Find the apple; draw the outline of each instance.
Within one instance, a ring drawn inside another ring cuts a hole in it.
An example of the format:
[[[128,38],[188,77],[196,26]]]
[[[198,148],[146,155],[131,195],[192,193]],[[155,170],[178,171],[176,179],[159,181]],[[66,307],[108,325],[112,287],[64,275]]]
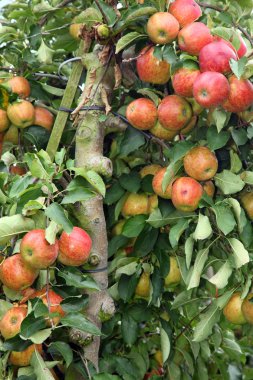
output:
[[[141,178],[143,178],[148,175],[152,175],[154,176],[161,168],[161,166],[156,164],[150,164],[152,165],[148,165],[142,168],[139,173]]]
[[[193,114],[193,115],[197,115],[197,116],[201,114],[203,112],[204,108],[197,102],[195,98],[188,98],[186,99],[190,104],[192,108]]]
[[[163,84],[167,83],[170,77],[170,64],[166,61],[157,59],[154,55],[154,47],[146,46],[148,47],[143,48],[138,56],[136,65],[139,78],[143,81],[155,84]]]
[[[82,265],[87,262],[91,251],[92,246],[92,242],[91,238],[87,232],[81,228],[75,226],[70,234],[64,231],[61,235],[59,242],[59,250],[58,261],[65,265],[74,266],[78,266]]]
[[[226,43],[222,40],[214,41],[204,46],[201,50],[199,54],[199,63],[201,72],[211,71],[223,73],[228,73],[231,71],[230,64],[231,59],[237,60],[237,55],[235,51]]]
[[[239,79],[233,74],[229,79],[230,88],[229,95],[222,105],[225,110],[231,112],[242,112],[248,109],[253,103],[253,84],[249,80],[245,79]]]
[[[40,344],[33,344],[23,351],[19,352],[15,351],[11,351],[9,358],[9,363],[18,367],[25,367],[29,365],[31,360],[32,355],[36,349],[39,353],[42,353],[42,345]]]
[[[164,371],[162,367],[158,367],[157,369],[155,368],[151,369],[151,371],[146,373],[143,380],[145,380],[152,379],[154,375],[156,379],[157,377],[162,378],[163,378]]]
[[[148,206],[147,213],[149,214],[153,212],[158,206],[158,198],[156,194],[153,194],[148,197]]]
[[[193,211],[197,209],[201,198],[203,193],[203,189],[201,185],[194,179],[189,177],[182,177],[177,179],[173,184],[172,189],[172,202],[175,208],[181,211]]]
[[[14,164],[10,166],[9,171],[11,174],[18,175],[22,176],[27,173],[27,171],[25,167],[17,164]]]
[[[195,21],[202,15],[202,12],[200,6],[193,0],[175,0],[174,2],[170,4],[169,11],[178,21],[181,27],[182,27]]]
[[[143,193],[139,194],[134,193],[130,193],[126,199],[123,205],[121,212],[124,217],[128,217],[143,214],[147,214],[148,212],[148,198],[147,194]]]
[[[160,139],[166,140],[171,142],[178,133],[178,131],[174,131],[163,128],[159,122],[157,122],[155,126],[148,131],[154,136],[159,138]]]
[[[49,289],[47,294],[46,287],[45,287],[41,290],[37,291],[33,294],[31,298],[35,298],[36,297],[41,299],[43,303],[44,304],[48,307],[49,313],[58,313],[58,315],[53,317],[52,320],[54,326],[58,325],[62,316],[66,315],[60,304],[63,300],[63,298],[52,290],[53,289]],[[51,327],[51,320],[47,318],[47,325]]]
[[[18,129],[15,125],[11,125],[7,131],[5,133],[3,138],[3,142],[10,142],[14,145],[18,145],[19,138],[18,135]]]
[[[1,109],[0,110],[0,132],[2,132],[8,129],[8,128],[10,124],[10,122],[8,118],[7,113],[5,110]]]
[[[230,322],[234,324],[245,324],[246,320],[242,312],[242,305],[243,301],[240,296],[241,296],[240,292],[235,292],[229,300],[223,310],[223,313],[226,319]]]
[[[20,128],[24,128],[29,126],[33,124],[35,114],[33,105],[28,101],[24,100],[20,100],[8,105],[7,111],[7,115],[11,122],[16,126]]]
[[[181,50],[186,52],[191,55],[199,55],[202,48],[213,41],[213,37],[211,34],[210,30],[204,23],[200,22],[194,22],[183,27],[180,31],[178,35],[178,43]]]
[[[253,302],[252,304],[253,293],[249,293],[247,297],[243,301],[241,309],[244,317],[248,323],[253,324]]]
[[[74,18],[72,23],[69,28],[69,34],[76,40],[80,40],[80,35],[83,24],[81,23],[77,23],[75,22],[75,18]]]
[[[5,286],[13,290],[18,291],[22,290],[32,285],[36,279],[39,273],[39,271],[27,265],[27,264],[22,258],[21,254],[16,254],[9,257],[2,262],[0,266],[0,279]]]
[[[245,43],[243,38],[242,38],[241,34],[238,34],[240,42],[240,45],[238,51],[237,49],[237,54],[239,59],[246,55],[247,51],[247,47]]]
[[[230,89],[229,83],[226,77],[222,74],[218,72],[207,71],[200,74],[196,79],[193,85],[193,95],[196,100],[202,107],[206,108],[215,107],[222,104],[228,97]]]
[[[218,161],[215,155],[209,148],[203,146],[199,146],[191,149],[185,156],[183,161],[184,165],[184,169],[187,174],[191,177],[199,181],[205,181],[213,178],[217,171],[218,167]]]
[[[196,125],[198,119],[196,115],[192,116],[192,117],[190,121],[180,132],[181,135],[186,135],[190,133],[194,128]]]
[[[165,285],[166,287],[173,286],[177,285],[181,280],[182,277],[181,274],[176,258],[172,256],[170,256],[170,267],[169,272],[165,278]]]
[[[153,178],[152,184],[154,192],[159,196],[162,198],[167,199],[171,199],[172,184],[173,182],[172,180],[167,186],[165,191],[162,190],[162,184],[164,176],[166,172],[167,168],[166,167],[161,169],[160,169]]]
[[[135,295],[136,295],[140,297],[145,297],[143,298],[149,297],[150,292],[151,288],[150,273],[144,272],[143,272],[140,277],[135,290]]]
[[[193,97],[193,85],[196,79],[200,73],[199,68],[196,62],[191,60],[187,60],[183,62],[183,67],[181,67],[177,70],[176,70],[172,76],[172,85],[176,94],[185,97]]]
[[[19,95],[19,97],[24,98],[25,98],[29,97],[31,90],[30,85],[27,79],[23,77],[19,76],[15,76],[13,77],[2,84],[3,87],[8,90],[14,93]]]
[[[126,112],[126,116],[130,124],[134,127],[141,130],[147,130],[155,126],[157,119],[157,110],[155,105],[154,102],[149,99],[144,98],[140,98],[131,102],[127,107]]]
[[[170,43],[175,40],[178,34],[179,30],[179,24],[176,18],[167,12],[157,12],[151,16],[148,21],[147,26],[147,33],[151,41],[156,44],[166,44]]]
[[[252,219],[253,221],[253,193],[252,191],[250,192],[245,192],[241,193],[240,198],[240,199],[242,206],[246,212],[251,221]]]
[[[249,123],[253,122],[253,111],[247,110],[246,111],[240,112],[239,111],[238,115],[240,118],[241,119],[246,122]]]
[[[161,350],[157,350],[154,355],[154,358],[159,366],[162,367],[163,365],[163,355]]]
[[[35,125],[43,127],[48,130],[51,131],[52,127],[54,123],[54,117],[52,113],[48,110],[45,108],[37,106],[34,107],[35,114],[34,121],[34,125]]]
[[[187,101],[183,98],[177,95],[169,95],[164,98],[160,104],[158,108],[158,119],[163,128],[169,129],[173,131],[178,131],[186,126],[189,122],[192,116],[192,112],[191,107]]]
[[[20,329],[22,321],[23,321],[27,314],[27,308],[24,304],[23,306],[15,306],[10,309],[5,313],[0,322],[0,327],[1,335],[2,335],[4,339],[8,339],[12,338],[20,332]]]
[[[211,180],[209,180],[207,181],[202,184],[204,192],[210,197],[213,198],[215,191],[215,186]]]

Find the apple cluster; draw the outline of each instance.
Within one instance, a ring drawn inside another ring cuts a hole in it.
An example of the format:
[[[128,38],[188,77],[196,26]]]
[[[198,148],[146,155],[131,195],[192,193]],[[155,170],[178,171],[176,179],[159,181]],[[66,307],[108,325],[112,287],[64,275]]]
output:
[[[253,104],[253,85],[248,79],[239,79],[231,73],[230,60],[236,61],[246,54],[247,48],[240,34],[236,37],[240,40],[240,47],[236,50],[232,41],[228,41],[220,37],[212,35],[210,30],[204,23],[196,21],[202,15],[201,8],[194,0],[175,0],[170,6],[168,12],[157,12],[150,17],[147,24],[147,32],[152,43],[161,45],[175,43],[177,38],[177,46],[182,53],[187,53],[188,57],[180,57],[180,61],[171,67],[167,61],[158,59],[154,54],[155,48],[152,44],[144,47],[137,59],[137,74],[142,81],[158,85],[165,84],[171,79],[174,93],[164,97],[157,108],[152,100],[144,98],[136,99],[128,105],[126,112],[127,118],[133,127],[142,130],[148,130],[153,135],[166,140],[171,140],[178,134],[184,135],[190,132],[196,124],[198,115],[205,109],[211,110],[218,106],[229,112],[236,113],[240,116]]]
[[[253,305],[252,303],[253,293],[249,293],[247,297],[243,300],[241,297],[241,293],[239,292],[235,292],[232,296],[223,310],[223,313],[225,317],[230,323],[238,325],[242,325],[246,323],[253,324]]]

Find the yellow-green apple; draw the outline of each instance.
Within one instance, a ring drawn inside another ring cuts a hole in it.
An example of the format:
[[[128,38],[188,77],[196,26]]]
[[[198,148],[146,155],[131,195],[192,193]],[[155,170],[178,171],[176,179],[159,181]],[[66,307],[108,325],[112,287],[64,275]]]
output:
[[[246,212],[248,216],[252,221],[253,219],[253,192],[251,191],[249,192],[242,192],[240,195],[240,199],[242,206]]]
[[[143,272],[140,277],[135,290],[135,295],[139,296],[140,297],[145,297],[143,298],[149,297],[150,292],[151,288],[150,273],[147,272]]]
[[[19,76],[15,76],[13,77],[2,84],[3,87],[12,92],[19,95],[19,97],[24,98],[25,98],[29,97],[31,90],[30,85],[27,79],[23,77]]]
[[[7,111],[7,115],[11,122],[16,126],[20,128],[24,128],[29,126],[33,124],[35,114],[33,105],[28,101],[24,100],[20,100],[8,105]]]
[[[238,115],[243,121],[250,123],[253,122],[253,111],[247,110],[246,111],[240,112],[239,111]]]
[[[74,39],[79,40],[80,40],[80,37],[81,29],[83,26],[83,24],[76,21],[78,16],[76,17],[74,17],[70,26],[69,27],[69,33]]]
[[[183,98],[177,95],[169,95],[164,98],[160,104],[158,108],[158,119],[163,128],[166,128],[174,131],[178,131],[183,128],[188,124],[191,119],[192,115],[192,111],[191,107],[187,101]]]
[[[230,89],[228,98],[225,101],[222,106],[225,110],[236,113],[237,112],[242,112],[246,110],[253,104],[253,85],[249,80],[245,79],[239,79],[234,75],[232,75],[229,79]]]
[[[170,4],[169,11],[178,21],[181,27],[182,27],[195,21],[202,15],[202,12],[200,6],[193,0],[175,0],[174,2]]]
[[[206,45],[213,41],[213,37],[211,34],[210,30],[204,23],[200,22],[194,22],[183,27],[180,31],[178,35],[178,43],[181,50],[186,52],[192,55],[199,55],[201,49]]]
[[[247,297],[244,300],[242,304],[242,311],[243,315],[248,323],[253,324],[253,302],[252,304],[253,293],[249,293]]]
[[[219,105],[224,104],[224,101],[228,98],[230,90],[229,82],[226,77],[222,74],[218,72],[207,71],[200,74],[196,79],[193,85],[193,94],[195,99],[201,106],[206,108],[215,107]]]
[[[177,285],[181,280],[181,274],[176,258],[172,256],[171,255],[169,259],[170,261],[170,267],[168,275],[165,278],[165,286],[169,287],[170,286]]]
[[[203,193],[203,189],[199,182],[194,179],[190,177],[180,177],[173,183],[172,188],[172,197],[171,195],[172,202],[176,209],[187,212],[197,210],[198,206]]]
[[[157,118],[157,110],[155,105],[154,102],[149,99],[144,98],[140,98],[131,102],[127,107],[126,112],[126,116],[130,124],[136,128],[142,130],[147,130],[152,128],[156,124]]]
[[[210,197],[213,198],[215,191],[215,186],[211,180],[209,180],[207,181],[202,184],[204,192]]]
[[[204,109],[203,108],[196,100],[195,98],[187,98],[187,100],[191,105],[193,113],[193,114],[199,116],[197,115],[201,114]]]
[[[147,26],[147,33],[151,41],[157,44],[166,44],[170,43],[175,40],[178,34],[179,30],[179,24],[176,18],[167,12],[157,12],[151,16],[148,21]]]
[[[91,238],[87,232],[81,228],[75,226],[70,234],[64,231],[61,235],[59,242],[59,252],[58,259],[62,264],[72,266],[78,266],[82,265],[87,262],[91,251],[92,246],[92,242]]]
[[[218,167],[218,161],[215,155],[209,148],[203,146],[199,146],[193,148],[185,155],[183,163],[184,163],[184,169],[187,174],[191,177],[199,181],[205,181],[213,178],[217,171]]]
[[[167,83],[170,77],[170,64],[166,61],[160,60],[154,56],[154,47],[147,46],[141,51],[137,59],[137,72],[139,77],[142,81],[151,83],[156,84],[163,84]]]
[[[20,246],[20,253],[24,261],[30,266],[37,269],[45,269],[52,265],[55,262],[58,255],[59,248],[57,239],[54,244],[50,244],[46,239],[45,234],[45,230],[41,229],[35,229],[30,231],[22,238]]]
[[[4,339],[8,339],[12,338],[17,335],[20,331],[21,324],[22,322],[25,318],[27,314],[27,309],[26,305],[21,305],[23,306],[14,306],[5,313],[0,322],[0,327],[1,335],[2,335]]]
[[[161,169],[160,169],[153,178],[152,185],[153,189],[156,194],[162,198],[167,199],[171,199],[172,184],[173,182],[172,180],[167,186],[165,190],[164,192],[162,188],[162,183],[167,169],[166,167]]]
[[[32,285],[36,279],[39,273],[39,271],[27,265],[27,264],[23,259],[20,254],[16,254],[9,257],[2,262],[0,266],[0,279],[5,286],[13,290],[18,291],[22,290]]]
[[[143,178],[148,175],[152,175],[154,176],[161,168],[161,166],[157,164],[150,164],[152,165],[148,165],[142,168],[139,173],[141,178]]]
[[[186,135],[190,133],[194,128],[196,126],[197,120],[198,119],[196,115],[193,115],[190,121],[180,132],[181,135]]]
[[[172,85],[176,94],[185,97],[193,97],[193,85],[200,72],[198,65],[195,61],[189,60],[187,60],[183,62],[182,67],[180,67],[173,73],[172,78]]]
[[[153,194],[148,197],[148,204],[147,213],[149,214],[153,212],[158,206],[158,198],[156,194]]]
[[[207,71],[211,71],[223,73],[227,73],[231,71],[230,64],[231,59],[237,60],[237,55],[235,51],[226,43],[222,40],[214,41],[204,46],[201,50],[199,54],[199,60],[200,70],[203,72]]]
[[[35,114],[34,121],[34,125],[35,125],[43,127],[48,130],[51,131],[52,127],[54,123],[54,117],[52,113],[48,110],[45,108],[37,106],[34,107]]]
[[[0,132],[2,132],[8,129],[8,128],[10,124],[10,122],[8,118],[7,113],[5,110],[1,109],[0,110]]]
[[[15,125],[11,125],[7,131],[5,133],[3,138],[3,142],[10,142],[14,144],[14,145],[18,145],[18,129]]]
[[[57,313],[58,315],[52,317],[52,321],[55,326],[59,324],[60,320],[65,314],[64,310],[63,310],[61,305],[60,305],[63,300],[63,298],[52,290],[53,289],[49,289],[47,293],[47,290],[45,286],[42,290],[37,291],[33,294],[31,298],[35,298],[36,297],[41,299],[44,304],[48,307],[49,313],[54,314],[52,313]],[[47,317],[47,326],[51,326],[52,322],[51,324],[50,318]]]
[[[139,194],[134,193],[130,193],[126,199],[121,211],[122,215],[126,217],[143,214],[147,214],[148,212],[148,198],[147,194],[143,193]]]
[[[243,299],[242,301],[240,292],[235,292],[229,300],[223,310],[223,313],[226,319],[230,322],[234,324],[245,324],[246,320],[242,312],[242,307]]]
[[[172,141],[174,138],[178,133],[178,131],[174,131],[163,128],[159,122],[157,122],[155,126],[149,130],[150,133],[156,137],[160,138],[158,139],[163,139],[168,141]]]
[[[11,351],[10,355],[8,359],[9,363],[15,366],[20,367],[25,367],[29,365],[31,360],[32,355],[36,349],[39,353],[42,353],[42,345],[40,344],[33,344],[23,351],[20,352],[16,351]]]

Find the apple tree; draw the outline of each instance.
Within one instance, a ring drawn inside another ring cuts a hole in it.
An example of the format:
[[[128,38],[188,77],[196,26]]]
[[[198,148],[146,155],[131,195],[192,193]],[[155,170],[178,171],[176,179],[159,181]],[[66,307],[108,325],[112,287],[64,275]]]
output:
[[[0,174],[0,282],[0,380],[64,379],[117,380],[167,379],[172,380],[253,379],[252,327],[253,321],[252,265],[253,241],[253,179],[252,156],[253,120],[253,43],[252,0],[197,2],[193,0],[88,0],[84,1],[56,0],[15,0],[1,9],[0,40],[0,145],[1,149]]]

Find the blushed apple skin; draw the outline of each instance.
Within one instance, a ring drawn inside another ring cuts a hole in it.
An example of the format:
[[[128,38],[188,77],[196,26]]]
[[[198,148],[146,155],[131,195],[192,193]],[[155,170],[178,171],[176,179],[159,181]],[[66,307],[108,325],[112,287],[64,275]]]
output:
[[[33,344],[23,351],[19,352],[15,351],[11,351],[9,358],[9,363],[18,367],[25,367],[29,365],[31,360],[32,354],[34,353],[35,349],[40,353],[42,353],[42,344],[36,344],[38,345]]]
[[[231,59],[237,60],[237,55],[235,51],[231,48],[225,42],[220,40],[221,41],[214,41],[204,46],[201,50],[199,54],[199,63],[201,72],[211,71],[223,73],[227,73],[231,72],[230,63]]]
[[[154,103],[149,99],[144,98],[140,98],[131,102],[127,107],[126,112],[126,116],[131,125],[136,128],[142,130],[146,130],[150,129],[155,126],[157,119],[157,109]]]
[[[180,96],[187,97],[193,97],[193,85],[197,77],[199,76],[200,72],[197,65],[193,63],[192,67],[183,67],[179,69],[173,74],[172,79],[172,85],[176,94]]]
[[[157,44],[166,44],[170,43],[175,40],[178,34],[179,30],[179,24],[177,20],[174,16],[167,12],[157,12],[151,16],[148,21],[147,26],[147,33],[151,41]]]
[[[242,306],[243,300],[239,297],[241,296],[240,292],[235,292],[232,296],[225,307],[224,306],[223,313],[224,315],[227,320],[232,323],[241,325],[246,323],[247,322],[242,312]]]
[[[200,22],[194,22],[187,25],[181,29],[178,35],[178,39],[179,47],[181,50],[186,52],[192,55],[199,55],[202,48],[213,41],[213,37],[211,34],[210,30],[204,23]]]
[[[136,68],[137,66],[137,72],[140,79],[145,82],[156,84],[163,84],[167,83],[170,78],[170,65],[168,62],[159,60],[153,55],[154,51],[154,47],[147,46],[141,51],[137,59]]]
[[[242,79],[238,79],[234,74],[227,80],[229,81],[230,89],[228,97],[226,101],[221,105],[226,111],[235,113],[240,112],[246,111],[253,103],[253,84],[248,80]]]
[[[8,105],[7,111],[7,115],[11,122],[16,126],[20,128],[25,128],[33,124],[34,120],[35,113],[33,105],[28,101],[24,100],[21,101],[12,103]]]
[[[23,306],[14,306],[5,313],[0,322],[0,327],[1,335],[2,335],[4,339],[8,339],[12,338],[18,334],[19,333],[21,324],[27,314],[27,308]]]
[[[23,77],[19,76],[14,76],[14,77],[10,79],[6,82],[6,86],[8,86],[11,91],[16,94],[23,98],[26,98],[30,96],[31,88],[29,83],[27,79]]]
[[[172,183],[172,182],[167,186],[165,191],[162,190],[162,184],[164,176],[166,172],[167,168],[166,167],[161,169],[160,169],[153,178],[152,184],[154,192],[159,196],[162,198],[167,199],[171,199]]]
[[[180,177],[173,183],[172,190],[172,202],[175,208],[181,211],[185,212],[189,212],[193,211],[197,209],[201,198],[203,193],[203,189],[201,185],[194,179],[190,177]]]
[[[202,15],[202,12],[200,6],[193,0],[177,0],[172,3],[171,4],[169,8],[169,12],[177,19],[181,27],[182,27],[195,21]]]
[[[57,313],[60,315],[58,316],[54,316],[52,319],[54,326],[58,325],[62,316],[66,315],[60,304],[63,300],[63,298],[52,290],[53,289],[49,289],[47,293],[46,287],[42,288],[44,289],[35,292],[32,297],[33,298],[37,297],[41,299],[44,304],[48,307],[49,311],[49,313]],[[50,319],[46,320],[47,326],[51,327],[51,323],[52,324]],[[48,299],[49,301],[50,307],[48,304]]]
[[[48,130],[49,131],[51,131],[52,128],[54,123],[54,117],[52,113],[48,110],[46,108],[35,106],[37,107],[34,107],[35,112],[34,125],[37,125],[42,127]]]
[[[178,131],[186,126],[189,122],[192,116],[192,111],[191,107],[187,101],[183,98],[177,95],[169,95],[164,98],[160,104],[158,108],[158,119],[162,127],[174,131]]]
[[[199,181],[205,181],[213,178],[217,171],[218,167],[218,161],[214,153],[208,148],[203,146],[202,146],[192,148],[185,156],[184,159],[184,168],[186,173],[191,177]]]

